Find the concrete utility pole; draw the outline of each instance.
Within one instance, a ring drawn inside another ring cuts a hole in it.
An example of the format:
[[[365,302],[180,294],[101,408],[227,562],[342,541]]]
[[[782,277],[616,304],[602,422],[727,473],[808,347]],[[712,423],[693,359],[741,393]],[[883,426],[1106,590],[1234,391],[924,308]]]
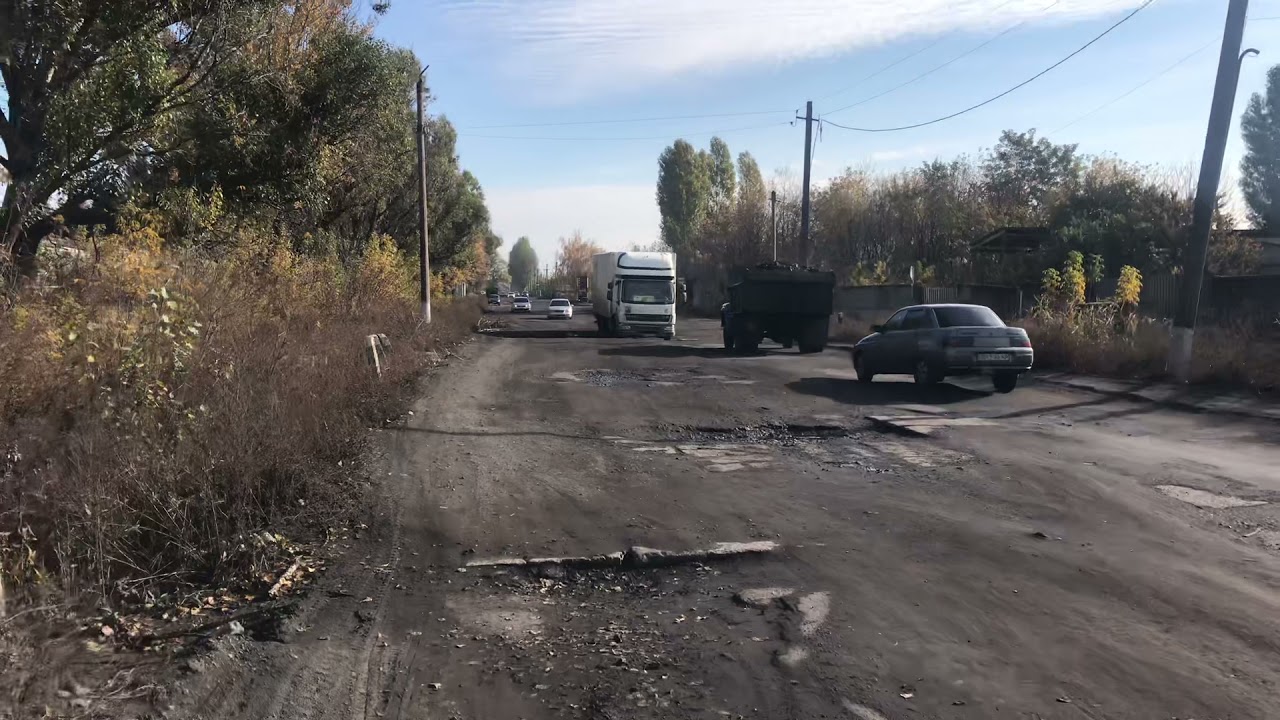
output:
[[[777,262],[777,233],[776,210],[777,195],[776,191],[770,191],[771,215],[772,236],[773,248],[773,261]]]
[[[425,112],[425,83],[424,74],[428,68],[424,67],[417,81],[417,144],[419,212],[420,290],[421,313],[424,323],[431,324],[430,273],[428,244],[427,178]]]
[[[1241,62],[1246,54],[1256,54],[1256,49],[1240,53],[1247,12],[1248,0],[1229,0],[1221,51],[1193,210],[1193,218],[1187,256],[1183,269],[1183,281],[1170,338],[1170,350],[1166,369],[1177,380],[1184,382],[1189,379],[1192,361],[1194,328],[1197,316],[1225,148],[1228,139]]]
[[[810,239],[810,188],[813,112],[813,101],[806,101],[805,128],[805,141],[803,171],[803,184],[801,210],[801,226],[800,249],[798,261],[800,265],[808,266]]]

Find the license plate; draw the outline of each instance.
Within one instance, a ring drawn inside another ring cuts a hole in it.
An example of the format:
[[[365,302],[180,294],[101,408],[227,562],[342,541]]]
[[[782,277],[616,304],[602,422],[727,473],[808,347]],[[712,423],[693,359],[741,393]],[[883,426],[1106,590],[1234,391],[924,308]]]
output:
[[[976,356],[978,361],[987,362],[1009,362],[1011,359],[1011,355],[1006,353],[980,353]]]

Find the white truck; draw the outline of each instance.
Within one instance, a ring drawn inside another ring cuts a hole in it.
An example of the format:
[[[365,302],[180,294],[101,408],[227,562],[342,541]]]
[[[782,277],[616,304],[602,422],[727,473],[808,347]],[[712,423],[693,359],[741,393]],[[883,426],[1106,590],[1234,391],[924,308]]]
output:
[[[604,336],[627,335],[656,335],[670,340],[675,334],[676,280],[675,253],[649,252],[609,252],[594,255],[590,283],[590,296],[599,332]]]

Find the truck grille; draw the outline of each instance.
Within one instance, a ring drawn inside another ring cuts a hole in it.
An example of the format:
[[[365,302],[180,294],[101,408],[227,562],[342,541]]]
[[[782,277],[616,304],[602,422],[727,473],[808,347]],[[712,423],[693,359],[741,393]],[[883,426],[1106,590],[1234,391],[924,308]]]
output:
[[[672,317],[668,314],[644,314],[628,313],[626,317],[628,321],[643,322],[669,322]]]

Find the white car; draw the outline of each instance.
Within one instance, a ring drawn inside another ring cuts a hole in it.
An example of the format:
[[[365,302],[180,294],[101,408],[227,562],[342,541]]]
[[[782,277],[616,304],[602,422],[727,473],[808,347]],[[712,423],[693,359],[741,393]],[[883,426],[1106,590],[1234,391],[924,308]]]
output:
[[[551,319],[571,319],[573,316],[573,308],[571,302],[567,299],[561,298],[551,299],[546,318]]]
[[[531,312],[531,302],[528,297],[522,297],[518,296],[514,298],[512,310],[513,313],[520,312]]]

